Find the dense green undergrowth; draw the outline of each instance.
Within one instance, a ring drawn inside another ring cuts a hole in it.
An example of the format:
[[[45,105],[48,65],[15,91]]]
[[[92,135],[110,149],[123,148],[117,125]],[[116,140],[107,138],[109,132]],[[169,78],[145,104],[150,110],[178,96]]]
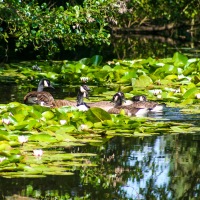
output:
[[[39,106],[29,106],[16,102],[0,105],[0,114],[1,118],[0,127],[0,175],[6,177],[42,177],[53,173],[58,175],[63,174],[71,174],[75,170],[81,167],[92,166],[97,165],[89,160],[96,154],[88,153],[69,153],[71,148],[75,146],[82,146],[88,144],[96,146],[100,146],[111,138],[118,135],[126,137],[143,137],[158,134],[167,134],[188,133],[198,131],[198,128],[190,124],[178,122],[173,122],[165,118],[159,120],[149,117],[130,117],[126,116],[122,113],[118,115],[111,115],[103,110],[98,108],[93,108],[86,112],[82,112],[70,107],[64,107],[57,109],[52,109]],[[102,56],[97,56],[81,60],[77,62],[66,61],[58,62],[37,62],[42,71],[32,69],[33,62],[24,62],[8,64],[4,65],[0,72],[1,80],[3,83],[9,77],[10,81],[14,81],[23,87],[30,84],[32,79],[37,80],[43,77],[46,77],[56,84],[76,84],[80,83],[80,77],[89,77],[88,85],[96,87],[101,86],[109,86],[110,90],[103,93],[109,99],[119,88],[126,94],[127,98],[135,94],[144,94],[150,99],[156,100],[167,104],[167,107],[182,107],[182,112],[191,113],[198,113],[199,108],[198,101],[200,72],[200,63],[198,58],[190,59],[179,53],[175,53],[173,58],[169,58],[156,60],[151,58],[131,61],[125,60],[114,60],[102,65]]]

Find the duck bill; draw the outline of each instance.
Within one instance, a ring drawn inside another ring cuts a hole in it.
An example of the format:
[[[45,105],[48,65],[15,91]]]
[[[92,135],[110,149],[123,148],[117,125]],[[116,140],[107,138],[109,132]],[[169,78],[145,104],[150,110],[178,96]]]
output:
[[[53,89],[56,89],[51,85],[51,83],[49,87]]]

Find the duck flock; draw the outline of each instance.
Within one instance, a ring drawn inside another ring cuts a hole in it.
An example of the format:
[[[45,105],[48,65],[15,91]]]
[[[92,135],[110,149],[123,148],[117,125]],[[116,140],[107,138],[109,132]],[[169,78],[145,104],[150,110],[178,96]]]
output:
[[[34,104],[52,108],[58,108],[64,106],[69,106],[76,107],[78,110],[85,111],[93,107],[97,107],[102,109],[112,114],[119,114],[123,110],[126,115],[131,116],[144,116],[151,112],[162,112],[166,105],[164,104],[160,104],[156,102],[152,101],[148,101],[144,95],[133,96],[131,100],[126,100],[124,93],[120,91],[113,95],[112,101],[105,101],[93,102],[85,103],[84,98],[89,99],[89,95],[90,89],[88,85],[86,85],[86,81],[87,80],[83,79],[83,84],[79,88],[76,101],[62,100],[57,99],[55,100],[53,96],[48,92],[44,91],[44,88],[55,88],[51,84],[49,80],[43,77],[40,81],[38,85],[37,91],[32,91],[25,95],[24,99],[24,103],[33,105]]]

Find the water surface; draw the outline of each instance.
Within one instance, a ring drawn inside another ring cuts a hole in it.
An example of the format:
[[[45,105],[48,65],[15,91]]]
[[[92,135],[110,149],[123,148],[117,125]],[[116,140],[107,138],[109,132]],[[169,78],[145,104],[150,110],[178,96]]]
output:
[[[40,199],[54,199],[72,199],[75,197],[85,197],[85,199],[148,199],[187,199],[199,197],[199,160],[200,136],[198,134],[184,134],[137,138],[115,137],[100,147],[89,146],[70,149],[65,151],[82,152],[90,152],[99,154],[92,161],[97,163],[99,166],[90,168],[89,167],[76,171],[74,175],[70,176],[48,176],[45,178],[32,179],[26,178],[12,179],[0,178],[0,195],[3,200],[15,194],[21,196],[33,196]]]

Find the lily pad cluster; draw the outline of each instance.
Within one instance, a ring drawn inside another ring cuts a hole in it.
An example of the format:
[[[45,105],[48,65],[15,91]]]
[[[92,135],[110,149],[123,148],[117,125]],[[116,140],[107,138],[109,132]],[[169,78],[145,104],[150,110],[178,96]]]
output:
[[[142,118],[124,116],[123,110],[119,115],[112,115],[99,108],[92,108],[85,112],[79,111],[71,107],[65,107],[54,109],[38,106],[28,106],[18,102],[10,102],[12,103],[0,105],[0,176],[9,177],[43,177],[49,174],[66,175],[81,167],[93,166],[97,165],[92,162],[92,158],[97,155],[89,153],[73,153],[73,148],[89,144],[91,145],[100,146],[111,138],[117,135],[128,137],[141,137],[150,136],[156,134],[169,134],[186,133],[198,131],[199,130],[190,123],[172,122],[166,118],[158,120],[150,117]],[[191,105],[183,108],[182,112],[190,113],[199,110],[198,104],[199,84],[200,77],[199,73],[200,69],[200,63],[198,58],[190,59],[179,53],[175,53],[173,58],[157,59],[152,58],[136,60],[114,60],[102,65],[102,56],[96,56],[78,61],[46,62],[37,62],[41,70],[36,70],[32,67],[32,63],[27,64],[27,62],[7,65],[0,71],[1,81],[4,82],[8,76],[12,81],[29,85],[34,80],[40,79],[42,77],[47,77],[55,83],[68,84],[72,84],[79,83],[81,77],[89,77],[88,84],[98,88],[98,86],[106,86],[111,91],[102,92],[102,96],[109,98],[119,89],[124,92],[127,98],[131,97],[136,94],[145,94],[148,99],[152,99],[163,102],[172,107]],[[92,101],[93,97],[89,100]]]
[[[183,132],[187,132],[192,131],[191,124],[184,124],[171,122],[157,121],[150,118],[138,118],[134,117],[130,118],[122,114],[118,115],[111,115],[105,111],[99,108],[92,108],[86,112],[82,112],[68,107],[64,107],[57,109],[52,109],[39,106],[28,106],[17,102],[13,102],[8,104],[1,104],[0,109],[1,120],[0,127],[0,176],[9,177],[44,177],[49,174],[60,175],[68,175],[72,174],[74,170],[81,167],[96,166],[91,160],[96,155],[91,153],[73,153],[73,147],[89,144],[91,145],[100,146],[114,136],[119,135],[127,137],[142,137],[157,134]]]
[[[200,62],[199,58],[194,58],[190,59],[180,53],[176,52],[172,58],[156,59],[151,58],[135,60],[114,60],[103,63],[103,59],[102,56],[97,55],[90,58],[84,58],[78,61],[51,61],[36,62],[40,70],[35,70],[35,63],[27,62],[5,64],[4,69],[0,71],[1,82],[8,80],[16,82],[24,87],[34,87],[38,84],[34,80],[38,80],[43,77],[47,77],[56,84],[67,85],[65,84],[76,85],[80,84],[80,77],[86,77],[89,79],[88,84],[97,87],[102,86],[109,87],[113,90],[118,91],[119,89],[126,93],[127,98],[137,94],[145,94],[150,99],[154,99],[168,103],[173,106],[177,102],[181,106],[196,103],[200,96],[199,86],[200,78],[199,71],[200,73]]]

